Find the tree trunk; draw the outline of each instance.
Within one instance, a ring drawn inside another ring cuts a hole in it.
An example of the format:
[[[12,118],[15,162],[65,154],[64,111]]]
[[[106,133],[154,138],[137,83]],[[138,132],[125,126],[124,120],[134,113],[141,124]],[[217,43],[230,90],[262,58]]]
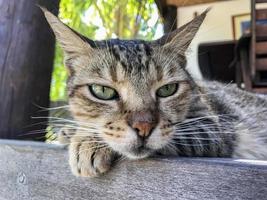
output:
[[[33,117],[47,117],[47,111],[42,111],[41,107],[49,107],[49,93],[54,54],[54,46],[55,42],[54,37],[40,9],[37,5],[42,5],[57,14],[59,5],[59,0],[0,0],[0,101],[0,138],[35,139],[42,139],[45,133],[31,134],[34,130],[44,130],[47,119],[33,119]]]

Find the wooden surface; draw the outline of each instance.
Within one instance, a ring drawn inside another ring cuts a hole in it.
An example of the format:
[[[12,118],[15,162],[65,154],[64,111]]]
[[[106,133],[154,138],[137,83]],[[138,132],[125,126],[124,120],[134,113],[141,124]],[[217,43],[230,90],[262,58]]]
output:
[[[257,200],[266,199],[267,195],[267,161],[259,161],[220,159],[160,158],[156,158],[139,161],[123,161],[117,164],[111,172],[106,175],[99,178],[90,179],[86,178],[76,178],[71,173],[67,161],[67,153],[66,149],[57,146],[34,142],[21,142],[5,140],[0,141],[0,200],[48,200],[53,199],[71,200],[94,199],[92,200],[105,199],[162,199],[166,200],[171,199],[199,199],[232,199],[253,199]]]
[[[256,69],[260,71],[266,71],[267,69],[267,58],[266,57],[264,58],[260,58],[256,59]]]
[[[37,124],[34,127],[33,124],[41,121],[45,123],[45,119],[36,120],[31,117],[38,116],[47,116],[47,112],[40,112],[41,109],[37,106],[49,107],[49,92],[54,53],[54,37],[40,9],[37,5],[43,5],[56,14],[58,10],[59,0],[0,0],[0,97],[1,101],[0,106],[0,138],[24,138],[27,136],[34,139],[40,139],[40,134],[32,135],[25,135],[26,132],[33,130],[40,130],[46,127],[42,124]]]
[[[255,47],[256,49],[255,50],[257,55],[266,55],[267,53],[267,42],[266,41],[264,42],[258,42],[254,45],[257,45]]]
[[[265,23],[264,23],[267,19],[267,13],[266,9],[260,9],[256,6],[258,2],[267,2],[267,0],[263,0],[259,1],[255,0],[251,0],[251,41],[249,41],[250,44],[242,51],[247,51],[248,57],[250,59],[244,58],[248,61],[249,65],[245,66],[240,65],[243,73],[243,80],[248,79],[247,84],[244,80],[246,90],[256,92],[267,93],[267,83],[266,79],[267,71],[267,58],[266,54],[267,42],[267,27]],[[242,55],[240,55],[241,60],[242,59]],[[244,68],[248,68],[248,70]]]
[[[255,14],[256,20],[266,20],[267,18],[267,9],[259,9],[255,11]]]

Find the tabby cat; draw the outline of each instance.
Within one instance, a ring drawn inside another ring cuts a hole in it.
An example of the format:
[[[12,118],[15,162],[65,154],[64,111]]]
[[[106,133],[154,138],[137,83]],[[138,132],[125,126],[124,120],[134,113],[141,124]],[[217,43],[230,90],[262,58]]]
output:
[[[257,159],[267,159],[267,117],[266,113],[267,105],[267,98],[262,95],[258,95],[240,90],[235,85],[204,81],[196,82],[185,69],[186,63],[185,53],[208,12],[206,11],[179,29],[154,41],[112,39],[101,41],[93,41],[81,35],[62,23],[59,19],[43,8],[44,13],[58,40],[65,53],[65,64],[69,72],[68,87],[69,107],[74,119],[70,120],[66,130],[76,130],[70,137],[69,152],[69,162],[73,173],[78,176],[87,177],[97,176],[108,171],[114,162],[121,156],[133,159],[138,159],[157,154],[166,155],[189,156],[226,157]]]

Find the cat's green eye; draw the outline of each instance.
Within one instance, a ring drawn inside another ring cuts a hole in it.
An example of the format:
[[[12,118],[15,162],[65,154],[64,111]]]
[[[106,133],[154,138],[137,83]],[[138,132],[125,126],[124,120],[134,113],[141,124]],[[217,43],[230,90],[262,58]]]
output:
[[[91,84],[93,85],[89,85],[90,93],[91,91],[92,95],[99,99],[104,100],[113,100],[118,98],[118,94],[115,89],[105,86],[96,84]]]
[[[178,88],[178,84],[176,83],[171,83],[173,84],[168,84],[161,87],[157,90],[156,95],[159,97],[167,97],[173,95],[175,92],[176,94],[176,92]]]

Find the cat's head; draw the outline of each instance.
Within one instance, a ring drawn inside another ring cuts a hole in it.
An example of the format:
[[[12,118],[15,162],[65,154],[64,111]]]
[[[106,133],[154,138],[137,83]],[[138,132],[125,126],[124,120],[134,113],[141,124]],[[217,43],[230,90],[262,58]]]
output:
[[[139,158],[148,156],[153,152],[163,148],[168,148],[171,144],[174,128],[174,124],[180,122],[185,118],[191,101],[192,87],[192,79],[185,69],[185,52],[203,21],[206,15],[206,11],[190,22],[173,32],[164,36],[158,40],[149,42],[140,40],[123,40],[115,39],[103,41],[93,41],[82,36],[65,25],[49,12],[44,10],[45,15],[56,36],[57,39],[65,53],[65,64],[69,71],[68,90],[70,108],[74,118],[84,129],[80,131],[82,136],[92,135],[99,140],[103,141],[116,151],[131,158]]]

